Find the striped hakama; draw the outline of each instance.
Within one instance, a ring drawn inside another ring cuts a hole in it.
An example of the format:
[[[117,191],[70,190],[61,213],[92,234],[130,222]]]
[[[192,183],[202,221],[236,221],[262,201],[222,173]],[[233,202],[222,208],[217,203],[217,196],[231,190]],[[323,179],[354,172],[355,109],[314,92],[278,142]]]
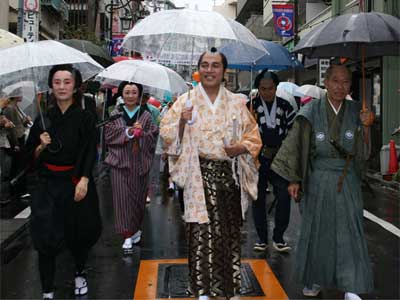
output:
[[[132,171],[125,169],[111,168],[111,182],[113,194],[113,201],[115,217],[115,229],[117,233],[125,236],[129,236],[137,232],[140,228],[144,216],[149,179],[149,175],[140,176],[133,175]]]
[[[230,297],[240,294],[240,256],[241,258],[240,228],[242,221],[241,216],[240,193],[239,189],[235,184],[232,174],[231,163],[228,161],[214,161],[200,158],[200,163],[205,193],[207,210],[210,222],[202,224],[196,223],[187,223],[187,233],[189,245],[189,273],[190,281],[189,292],[197,296],[202,295]]]

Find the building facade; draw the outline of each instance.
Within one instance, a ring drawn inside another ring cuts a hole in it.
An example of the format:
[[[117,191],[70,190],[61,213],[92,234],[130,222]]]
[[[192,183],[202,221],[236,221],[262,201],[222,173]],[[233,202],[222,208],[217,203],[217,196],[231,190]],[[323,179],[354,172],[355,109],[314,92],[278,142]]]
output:
[[[59,39],[64,30],[64,24],[68,19],[68,8],[67,3],[63,0],[37,0],[40,5],[39,17],[38,38],[39,40],[52,39]],[[2,0],[0,4],[0,23],[1,28],[9,31],[15,34],[22,35],[22,9],[24,1],[22,0]]]
[[[333,1],[325,0],[300,0],[296,1],[284,0],[279,1],[269,0],[258,1],[254,0],[238,0],[238,15],[237,20],[252,30],[244,21],[243,16],[251,14],[256,10],[263,16],[263,24],[267,33],[273,21],[272,4],[294,3],[297,8],[296,18],[297,34],[291,38],[277,39],[291,51],[295,45],[307,32],[323,22],[342,14],[376,11],[381,12],[399,17],[400,7],[400,1],[396,0],[337,0]],[[399,145],[400,139],[391,136],[391,132],[400,125],[400,57],[379,57],[366,59],[366,92],[369,109],[373,110],[376,115],[375,125],[372,130],[372,164],[374,169],[379,169],[379,151],[382,145],[388,144],[389,140],[394,138]],[[314,84],[320,84],[319,71],[319,60],[298,56],[304,63],[305,69],[297,72],[296,83],[301,84],[307,83]],[[353,92],[352,96],[356,99],[361,99],[361,62],[348,60],[346,63],[353,73]],[[290,71],[286,71],[281,74],[282,78],[290,77]],[[252,31],[257,37],[261,37],[257,31]],[[262,9],[259,8],[262,1]]]

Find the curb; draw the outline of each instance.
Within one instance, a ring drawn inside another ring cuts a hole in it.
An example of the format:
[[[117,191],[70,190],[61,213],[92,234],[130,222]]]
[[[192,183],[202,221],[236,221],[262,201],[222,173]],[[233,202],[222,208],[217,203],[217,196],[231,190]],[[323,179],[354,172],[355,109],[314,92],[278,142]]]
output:
[[[5,220],[0,220],[1,228],[1,234],[2,238],[0,243],[1,263],[3,264],[9,261],[18,254],[19,250],[23,245],[28,233],[29,225],[29,219],[18,220],[14,219],[7,219]]]

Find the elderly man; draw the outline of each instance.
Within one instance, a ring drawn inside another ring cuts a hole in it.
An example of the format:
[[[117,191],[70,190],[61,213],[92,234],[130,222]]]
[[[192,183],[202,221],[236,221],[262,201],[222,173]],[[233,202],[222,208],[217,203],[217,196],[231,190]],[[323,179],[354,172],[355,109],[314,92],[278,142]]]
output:
[[[257,196],[257,157],[262,144],[256,122],[241,101],[241,97],[228,91],[222,84],[227,63],[226,57],[214,48],[201,55],[198,64],[201,82],[188,93],[181,96],[161,121],[161,134],[169,157],[170,173],[174,182],[184,189],[185,220],[187,224],[189,251],[189,286],[188,293],[207,300],[209,296],[217,296],[238,299],[240,291],[240,230],[242,214],[247,207],[246,195],[250,193],[253,199]]]
[[[351,88],[351,73],[344,65],[331,65],[326,72],[325,85],[328,93],[320,100],[314,100],[302,108],[296,118],[292,129],[273,162],[272,169],[290,182],[288,189],[291,196],[300,202],[301,191],[302,225],[297,251],[296,268],[299,280],[304,284],[303,295],[308,296],[315,296],[320,292],[321,286],[337,288],[345,292],[345,299],[360,299],[357,294],[367,293],[373,289],[373,280],[363,228],[363,206],[361,188],[361,176],[362,165],[367,155],[364,135],[368,133],[368,128],[371,124],[372,112],[361,112],[358,103],[344,99]]]

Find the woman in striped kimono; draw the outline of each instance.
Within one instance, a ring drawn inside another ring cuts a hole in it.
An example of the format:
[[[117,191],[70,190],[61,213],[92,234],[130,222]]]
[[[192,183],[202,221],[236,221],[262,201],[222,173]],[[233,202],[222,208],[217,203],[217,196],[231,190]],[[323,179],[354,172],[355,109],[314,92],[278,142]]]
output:
[[[108,154],[105,162],[111,166],[111,183],[112,187],[115,216],[115,224],[116,232],[124,237],[125,240],[122,247],[124,251],[128,251],[132,249],[133,244],[138,243],[141,237],[140,227],[143,219],[149,180],[149,172],[152,164],[158,132],[158,127],[153,124],[151,114],[139,105],[140,100],[142,96],[143,89],[142,85],[136,83],[122,82],[117,90],[122,91],[123,104],[118,105],[111,115],[122,114],[122,117],[116,119],[105,126],[105,139],[108,149]]]

